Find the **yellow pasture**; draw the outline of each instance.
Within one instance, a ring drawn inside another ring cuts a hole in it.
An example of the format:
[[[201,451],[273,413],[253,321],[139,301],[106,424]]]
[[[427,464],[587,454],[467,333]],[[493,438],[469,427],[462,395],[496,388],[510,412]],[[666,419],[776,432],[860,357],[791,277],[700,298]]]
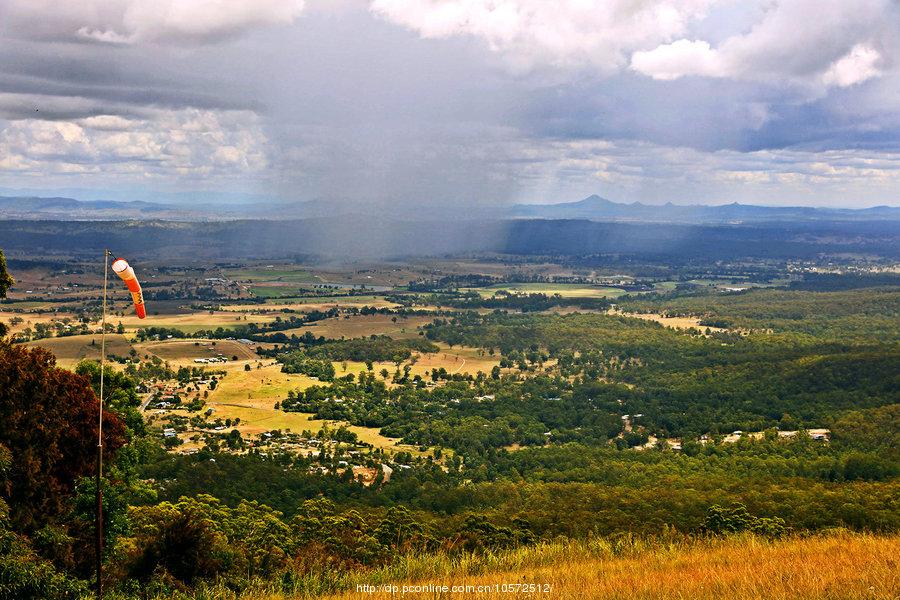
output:
[[[313,419],[309,414],[274,410],[274,404],[284,399],[291,390],[303,389],[320,382],[304,375],[282,373],[279,365],[269,361],[262,363],[244,361],[240,363],[229,363],[225,369],[229,372],[209,395],[207,406],[214,409],[211,419],[231,419],[240,418],[241,422],[237,429],[244,435],[257,435],[263,432],[276,429],[287,430],[297,433],[307,430],[315,432],[327,423],[332,427],[338,427],[341,423]],[[377,429],[354,426],[347,426],[363,441],[380,448],[400,450],[411,450],[406,446],[398,445],[399,440],[382,436]],[[251,364],[251,371],[245,371],[244,364]],[[365,365],[353,365],[358,370],[363,370]],[[341,368],[336,365],[339,374]]]
[[[307,331],[316,336],[323,336],[327,338],[350,338],[367,337],[373,335],[387,335],[396,339],[414,337],[418,335],[418,328],[423,325],[432,321],[433,317],[405,317],[389,315],[375,314],[373,315],[356,315],[323,320],[307,326],[286,331],[287,335],[295,334],[302,335]]]
[[[73,326],[75,317],[70,314],[61,312],[55,313],[20,313],[8,311],[0,311],[0,323],[6,324],[11,334],[17,333],[27,328],[33,329],[37,323],[49,323],[55,320],[60,321],[67,317],[73,320]],[[21,319],[22,323],[12,324],[11,322],[15,318]]]
[[[614,309],[610,309],[607,314],[614,315],[618,315],[656,322],[666,327],[680,330],[694,328],[704,331],[708,328],[700,324],[700,317],[682,316],[672,317],[654,313],[638,313],[624,312]],[[725,329],[717,327],[708,327],[712,331],[725,331]]]
[[[208,340],[204,339],[192,340],[173,339],[171,340],[151,341],[135,343],[134,347],[142,358],[146,354],[152,354],[177,366],[198,366],[193,360],[199,358],[212,358],[221,354],[230,361],[234,355],[241,361],[254,360],[257,356],[253,347],[234,340]],[[214,368],[223,368],[222,364],[208,365]]]
[[[57,365],[66,368],[71,368],[82,360],[87,359],[99,360],[101,344],[100,334],[94,335],[82,335],[48,338],[27,343],[26,345],[43,347],[51,351],[57,358]],[[128,356],[132,346],[126,336],[115,334],[106,334],[106,350],[108,355]]]
[[[392,308],[400,306],[377,296],[321,296],[315,297],[291,299],[291,302],[278,301],[261,304],[231,304],[220,307],[223,312],[247,312],[255,314],[268,314],[277,315],[284,309],[295,310],[299,312],[310,312],[314,310],[327,310],[331,308],[368,306],[378,308]]]
[[[245,319],[242,315],[237,315],[232,311],[213,311],[211,315],[209,311],[195,311],[176,314],[152,315],[152,306],[149,306],[147,319],[139,319],[133,313],[128,312],[122,317],[117,316],[109,317],[109,321],[115,324],[122,323],[128,332],[132,332],[140,328],[154,327],[175,328],[190,334],[202,330],[214,329],[220,327],[227,328],[252,323],[267,323],[274,320],[274,315],[253,315]]]

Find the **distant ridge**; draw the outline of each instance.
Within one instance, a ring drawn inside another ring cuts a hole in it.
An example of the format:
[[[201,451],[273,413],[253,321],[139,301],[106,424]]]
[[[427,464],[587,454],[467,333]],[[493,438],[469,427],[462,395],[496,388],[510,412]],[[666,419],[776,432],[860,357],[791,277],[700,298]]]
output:
[[[62,197],[38,197],[26,196],[16,197],[0,196],[0,218],[10,219],[65,220],[105,220],[128,219],[189,219],[196,216],[194,212],[177,206],[140,201],[131,202],[107,200],[93,200],[85,201]]]
[[[638,202],[629,204],[612,202],[595,194],[579,201],[555,204],[516,204],[511,209],[511,216],[519,218],[568,219],[584,219],[602,221],[672,222],[689,223],[718,223],[784,220],[868,220],[879,219],[900,220],[900,207],[881,206],[863,209],[844,209],[801,207],[773,207],[735,203],[715,206],[703,205],[676,205],[670,202],[662,205],[649,205]]]
[[[614,202],[596,195],[592,195],[579,201],[555,204],[517,204],[505,207],[467,207],[463,220],[550,219],[687,224],[734,224],[773,221],[866,221],[879,220],[900,221],[900,207],[881,206],[863,209],[844,209],[801,207],[773,207],[733,203],[719,206],[666,204],[649,205],[638,202],[628,204]],[[236,204],[205,202],[164,202],[97,200],[80,200],[64,197],[0,196],[0,219],[101,221],[114,220],[224,221],[243,219],[263,220],[276,213],[280,219],[341,218],[378,214],[365,203],[358,205],[348,201],[332,202],[325,200]],[[446,207],[435,207],[428,210],[430,218],[460,219],[458,212]]]

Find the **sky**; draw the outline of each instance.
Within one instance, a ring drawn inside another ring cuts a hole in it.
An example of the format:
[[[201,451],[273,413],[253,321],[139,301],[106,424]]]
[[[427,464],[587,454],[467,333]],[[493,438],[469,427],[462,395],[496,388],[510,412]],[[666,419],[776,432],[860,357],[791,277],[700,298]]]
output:
[[[900,205],[900,2],[896,0],[119,0],[0,0],[0,191],[112,199],[246,201],[309,201],[375,205],[399,212],[454,207],[574,201],[594,193],[618,202],[846,206]]]

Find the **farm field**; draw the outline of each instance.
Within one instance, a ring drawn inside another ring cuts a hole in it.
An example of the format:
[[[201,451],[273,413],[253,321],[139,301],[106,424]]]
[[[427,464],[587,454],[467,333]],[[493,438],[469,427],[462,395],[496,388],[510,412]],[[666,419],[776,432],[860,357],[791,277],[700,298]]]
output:
[[[27,343],[31,346],[38,346],[50,350],[57,358],[58,366],[71,369],[81,361],[85,359],[99,360],[101,343],[99,334],[69,336],[48,338]],[[117,334],[106,334],[106,347],[107,355],[127,356],[133,347],[126,336]]]
[[[316,310],[327,310],[331,308],[338,308],[343,306],[360,308],[367,306],[378,308],[393,308],[400,305],[386,300],[382,296],[372,295],[347,295],[340,296],[283,297],[271,300],[263,304],[234,303],[221,306],[221,311],[232,312],[248,312],[256,314],[265,314],[269,312],[275,313],[284,310],[294,310],[300,312],[310,312]]]
[[[193,311],[176,314],[168,314],[158,315],[148,314],[147,318],[142,320],[133,314],[127,313],[121,317],[111,317],[109,321],[116,324],[121,322],[128,332],[133,332],[140,328],[153,327],[175,328],[190,334],[203,330],[215,329],[219,327],[228,328],[245,324],[249,322],[229,311],[215,311],[212,315],[207,311]],[[252,321],[259,324],[273,321],[275,316],[265,315],[254,315]]]
[[[411,370],[412,375],[420,374],[424,377],[434,369],[444,368],[450,373],[466,373],[474,375],[479,371],[489,374],[493,367],[499,364],[499,358],[489,356],[485,351],[479,349],[461,346],[450,347],[443,343],[438,343],[440,350],[435,353],[417,353],[417,359]]]
[[[225,270],[223,274],[227,278],[243,282],[250,281],[254,283],[267,282],[280,282],[298,284],[308,284],[321,283],[321,279],[316,275],[306,270],[298,269],[288,265],[273,265],[272,268],[265,266],[249,267]]]
[[[703,330],[709,329],[711,331],[726,331],[726,329],[718,327],[708,327],[700,324],[701,319],[697,317],[679,316],[668,316],[656,313],[640,313],[619,311],[615,309],[611,309],[606,313],[612,315],[618,315],[650,321],[656,322],[666,327],[681,330],[693,328]]]
[[[248,361],[256,358],[256,354],[252,346],[233,340],[208,340],[202,339],[176,340],[169,340],[138,342],[133,344],[140,356],[147,354],[152,354],[176,366],[196,366],[193,359],[202,358],[211,358],[221,354],[230,360],[236,355],[240,361]]]
[[[373,335],[388,335],[396,339],[414,337],[418,336],[418,328],[434,319],[431,317],[409,317],[377,314],[372,315],[355,315],[322,320],[310,325],[285,331],[287,335],[295,334],[302,335],[308,331],[313,335],[336,339],[343,338],[367,337]]]
[[[499,291],[505,291],[511,293],[541,293],[549,295],[558,294],[563,297],[572,298],[615,298],[625,294],[625,291],[615,287],[593,286],[581,284],[546,283],[504,283],[478,288],[461,288],[461,291],[475,291],[483,297],[492,297]]]
[[[60,320],[68,317],[72,318],[74,316],[65,312],[45,313],[34,313],[22,312],[0,311],[0,322],[6,323],[11,333],[16,333],[29,328],[33,329],[35,324],[40,323],[49,323],[54,320]],[[16,306],[24,309],[18,302]],[[17,322],[20,318],[22,322]]]
[[[280,365],[239,361],[225,364],[224,369],[227,373],[215,390],[211,391],[206,405],[214,410],[213,418],[230,419],[240,418],[240,424],[236,428],[244,435],[257,435],[263,432],[278,429],[299,433],[305,430],[316,431],[327,423],[331,426],[338,426],[340,422],[312,419],[310,414],[274,410],[274,404],[284,399],[289,391],[307,388],[320,382],[304,375],[282,373]],[[356,426],[347,427],[359,436],[360,440],[386,450],[413,449],[398,446],[398,440],[380,435],[376,429]],[[244,370],[244,364],[251,364],[251,371]],[[366,367],[360,364],[360,371]]]

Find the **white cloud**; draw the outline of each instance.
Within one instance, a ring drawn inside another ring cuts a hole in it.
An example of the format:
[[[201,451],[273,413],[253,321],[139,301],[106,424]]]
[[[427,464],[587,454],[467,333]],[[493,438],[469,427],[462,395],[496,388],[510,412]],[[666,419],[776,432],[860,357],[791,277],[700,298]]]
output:
[[[836,85],[840,87],[848,87],[881,75],[881,71],[876,66],[882,57],[878,51],[862,44],[858,44],[846,55],[833,63],[821,78],[826,85]]]
[[[12,26],[8,29],[17,35],[38,37],[44,39],[79,39],[96,42],[118,44],[171,41],[180,42],[201,42],[238,35],[257,27],[291,24],[303,12],[305,0],[79,0],[75,2],[58,2],[54,0],[4,0],[0,10],[0,16]]]
[[[818,83],[846,87],[879,75],[880,71],[875,66],[882,56],[871,45],[873,41],[889,47],[900,23],[900,5],[887,0],[784,0],[775,3],[749,31],[729,37],[712,47],[707,41],[682,39],[632,54],[631,66],[633,70],[657,79],[671,80],[686,76],[726,77],[734,79],[792,81],[808,84]]]
[[[890,47],[900,25],[900,4],[888,0],[746,0],[748,11],[738,11],[733,0],[557,0],[370,0],[370,10],[379,17],[419,33],[424,38],[471,36],[481,39],[515,65],[591,66],[609,71],[627,67],[656,79],[669,80],[690,76],[825,83],[845,87],[878,75],[876,64],[882,56],[873,48]],[[736,33],[720,40],[696,39],[690,33],[703,30],[706,17],[722,19],[730,11],[747,23]]]
[[[494,153],[500,155],[518,154],[528,159],[517,163],[520,170],[509,175],[524,184],[519,200],[527,202],[545,202],[549,200],[574,200],[596,192],[615,200],[640,200],[653,203],[670,201],[682,204],[737,201],[760,204],[780,204],[847,205],[847,193],[852,191],[857,206],[892,202],[900,185],[900,157],[894,154],[855,150],[812,152],[792,150],[772,150],[752,152],[722,151],[711,152],[639,142],[597,140],[557,141],[536,145],[533,141],[521,140],[514,149]]]
[[[23,119],[11,122],[0,133],[0,175],[38,176],[79,173],[95,173],[114,178],[169,179],[175,174],[184,178],[216,176],[219,180],[259,176],[269,164],[264,149],[268,141],[261,130],[259,119],[254,113],[245,111],[223,111],[217,112],[188,109],[177,111],[156,111],[151,118],[129,119],[112,115],[104,115],[69,121],[49,121],[34,119]]]
[[[709,43],[705,41],[691,41],[682,39],[667,45],[662,45],[650,51],[638,51],[632,55],[631,66],[634,70],[660,80],[671,80],[679,78],[687,74],[718,77],[723,75],[725,71],[720,55],[711,48]]]
[[[560,0],[552,2],[544,0],[372,0],[371,11],[382,18],[417,32],[425,38],[443,38],[459,35],[468,35],[484,39],[494,51],[501,52],[517,64],[591,64],[606,70],[626,65],[628,56],[635,49],[650,47],[670,40],[686,31],[690,22],[703,16],[714,0],[659,0],[649,1],[619,0]]]

